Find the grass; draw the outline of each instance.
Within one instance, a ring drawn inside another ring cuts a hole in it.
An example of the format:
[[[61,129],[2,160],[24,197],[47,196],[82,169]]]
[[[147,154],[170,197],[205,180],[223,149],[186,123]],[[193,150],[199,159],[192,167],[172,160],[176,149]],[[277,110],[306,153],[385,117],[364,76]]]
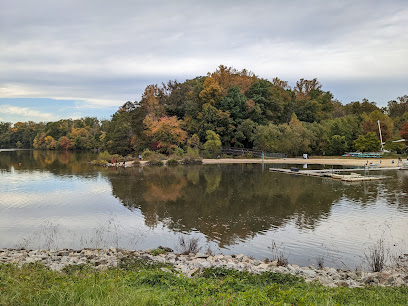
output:
[[[327,305],[349,304],[360,305],[406,305],[408,300],[408,287],[391,288],[371,287],[350,289],[342,287],[338,288],[327,288],[317,284],[307,284],[302,279],[292,276],[268,272],[258,275],[218,268],[207,269],[199,276],[190,279],[172,272],[168,269],[163,269],[163,265],[141,260],[128,260],[121,263],[120,268],[97,272],[96,279],[92,267],[86,266],[68,268],[61,272],[51,271],[40,265],[34,264],[26,265],[20,268],[10,264],[0,264],[0,305],[271,305],[275,304],[310,305],[322,304]]]

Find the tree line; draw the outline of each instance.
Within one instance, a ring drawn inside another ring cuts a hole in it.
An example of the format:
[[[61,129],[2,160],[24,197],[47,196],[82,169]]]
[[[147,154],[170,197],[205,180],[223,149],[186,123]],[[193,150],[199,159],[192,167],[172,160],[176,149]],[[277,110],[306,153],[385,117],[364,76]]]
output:
[[[45,123],[21,122],[15,124],[0,122],[0,147],[5,148],[66,149],[87,150],[91,149],[106,150],[113,154],[127,155],[141,152],[146,149],[155,150],[168,154],[178,150],[185,150],[189,147],[203,149],[210,153],[217,153],[221,147],[240,147],[253,148],[269,152],[280,152],[295,156],[304,153],[323,155],[340,155],[347,151],[378,151],[381,147],[377,122],[380,121],[383,139],[386,143],[385,147],[389,150],[401,152],[405,150],[407,144],[391,142],[397,139],[408,139],[408,95],[403,96],[388,102],[387,106],[381,108],[366,99],[351,102],[345,105],[336,100],[329,91],[324,91],[322,85],[317,79],[301,79],[292,87],[285,81],[276,78],[269,80],[259,77],[247,70],[239,70],[221,65],[212,73],[183,82],[171,81],[167,83],[148,85],[144,91],[140,101],[127,102],[108,120],[101,121],[88,117],[76,120],[68,119]]]

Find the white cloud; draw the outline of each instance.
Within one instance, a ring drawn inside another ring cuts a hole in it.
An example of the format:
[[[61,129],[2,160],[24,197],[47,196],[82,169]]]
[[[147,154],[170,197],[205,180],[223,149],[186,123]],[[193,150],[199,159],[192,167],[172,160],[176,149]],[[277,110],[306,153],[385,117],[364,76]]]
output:
[[[30,119],[31,120],[43,121],[47,121],[58,120],[57,116],[54,115],[50,113],[45,113],[34,110],[27,107],[19,107],[8,105],[2,105],[0,109],[0,113],[5,114],[16,115],[26,117]]]
[[[10,1],[0,12],[3,27],[0,54],[0,97],[36,97],[84,101],[84,107],[102,108],[120,105],[129,100],[139,100],[146,85],[176,79],[180,81],[213,71],[221,64],[251,70],[261,77],[272,78],[276,76],[292,81],[304,77],[316,77],[320,79],[365,81],[369,79],[384,79],[397,78],[408,81],[408,11],[404,1],[392,0],[383,3],[379,1],[358,1],[346,0],[338,2],[316,1],[307,2],[299,1],[257,1],[253,3],[237,1],[158,1],[157,5],[142,1],[125,1],[118,5],[108,1],[98,1],[98,5],[86,0],[37,1],[19,0],[18,4]],[[383,87],[390,99],[396,96],[387,86]]]

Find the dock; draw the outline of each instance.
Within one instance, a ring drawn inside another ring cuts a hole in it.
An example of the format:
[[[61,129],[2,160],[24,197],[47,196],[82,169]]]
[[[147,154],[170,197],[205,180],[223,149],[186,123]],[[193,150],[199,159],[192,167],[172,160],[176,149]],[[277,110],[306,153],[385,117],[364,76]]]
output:
[[[311,170],[300,170],[297,168],[286,169],[278,168],[269,168],[269,172],[277,172],[295,175],[311,176],[320,177],[330,178],[335,180],[339,180],[347,182],[353,182],[368,181],[381,180],[387,178],[386,176],[382,176],[376,175],[377,176],[364,175],[355,172],[365,171],[366,173],[372,171],[378,171],[399,170],[403,168],[399,167],[387,167],[382,168],[378,167],[364,167],[366,168],[344,169],[333,169]]]

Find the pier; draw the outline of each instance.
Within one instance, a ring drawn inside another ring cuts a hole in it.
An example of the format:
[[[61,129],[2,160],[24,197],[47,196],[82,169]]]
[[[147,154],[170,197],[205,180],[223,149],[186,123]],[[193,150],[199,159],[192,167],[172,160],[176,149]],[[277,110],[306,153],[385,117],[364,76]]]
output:
[[[343,169],[333,169],[311,170],[300,170],[297,168],[286,169],[278,168],[269,168],[269,172],[277,172],[296,175],[312,176],[319,177],[324,177],[347,182],[355,182],[366,181],[381,180],[387,178],[386,176],[382,176],[376,175],[377,176],[364,175],[355,172],[365,171],[363,172],[368,173],[371,171],[380,171],[399,170],[403,169],[400,167],[364,167],[366,168]]]

